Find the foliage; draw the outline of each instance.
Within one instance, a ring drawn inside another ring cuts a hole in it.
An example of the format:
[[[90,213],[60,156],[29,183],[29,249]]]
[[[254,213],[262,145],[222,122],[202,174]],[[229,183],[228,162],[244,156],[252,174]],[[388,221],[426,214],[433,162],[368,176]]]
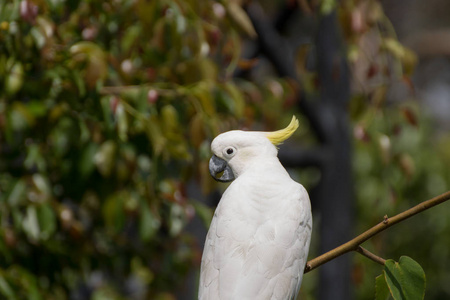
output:
[[[448,135],[436,136],[426,110],[419,106],[415,98],[412,75],[417,59],[413,52],[400,44],[397,40],[391,24],[377,1],[348,1],[341,14],[341,22],[348,45],[348,55],[354,76],[353,85],[354,90],[350,106],[355,142],[354,164],[357,205],[358,223],[355,233],[362,232],[381,221],[384,215],[391,216],[396,214],[448,190],[450,186],[450,171],[445,167],[449,162],[448,150],[446,151]],[[445,215],[448,204],[444,204],[442,209],[434,208],[407,221],[407,225],[399,225],[371,239],[365,246],[378,255],[389,258],[395,258],[406,254],[419,262],[427,275],[427,298],[433,299],[448,298],[449,291],[442,288],[444,280],[448,280],[448,260],[444,258],[448,247],[448,241],[446,237],[450,231],[450,223]],[[356,256],[353,273],[358,299],[372,298],[374,293],[373,278],[381,272],[380,267],[374,264],[368,264],[365,257]],[[406,98],[392,100],[391,90],[400,87],[409,92]],[[430,256],[430,251],[436,254]]]
[[[274,120],[282,106],[278,99],[291,89],[287,83],[273,80],[265,87],[233,80],[232,75],[240,58],[240,41],[238,30],[224,5],[211,1],[129,1],[13,1],[0,2],[0,212],[1,231],[0,250],[0,294],[9,299],[110,299],[174,298],[173,294],[182,284],[187,271],[198,267],[201,250],[195,239],[182,229],[197,213],[207,220],[212,213],[208,208],[188,196],[186,190],[189,180],[199,181],[205,193],[212,188],[206,164],[209,157],[209,142],[220,130],[252,123],[255,115],[267,110]],[[268,105],[257,110],[253,104],[263,101]]]
[[[396,300],[405,299],[423,299],[425,294],[425,285],[426,281],[425,274],[421,266],[415,261],[409,257],[405,256],[401,256],[398,263],[391,259],[386,261],[383,274],[376,278],[376,300],[384,300],[388,298],[389,294]]]
[[[397,40],[396,34],[379,1],[368,0],[358,1],[351,0],[338,2],[325,0],[321,1],[320,14],[326,14],[336,7],[338,13],[349,64],[352,72],[352,92],[349,108],[354,140],[354,156],[353,160],[356,201],[357,226],[354,230],[355,236],[383,220],[384,215],[391,216],[450,189],[449,153],[448,148],[450,136],[447,132],[438,136],[425,107],[420,106],[414,90],[414,70],[419,58]],[[443,207],[430,210],[407,221],[408,225],[400,225],[372,238],[364,246],[381,257],[394,258],[407,254],[419,262],[427,275],[427,299],[447,299],[450,293],[443,283],[449,280],[448,238],[449,228],[447,202]],[[375,295],[374,279],[382,270],[379,265],[368,262],[365,257],[356,254],[352,271],[353,284],[358,299],[371,299]],[[310,94],[317,93],[317,75],[306,67],[310,53],[306,50],[310,45],[300,46],[297,57],[297,71],[301,74],[303,88]],[[303,174],[301,182],[308,184],[315,173]],[[400,88],[406,96],[398,97],[395,93]],[[311,6],[316,15],[318,9]]]

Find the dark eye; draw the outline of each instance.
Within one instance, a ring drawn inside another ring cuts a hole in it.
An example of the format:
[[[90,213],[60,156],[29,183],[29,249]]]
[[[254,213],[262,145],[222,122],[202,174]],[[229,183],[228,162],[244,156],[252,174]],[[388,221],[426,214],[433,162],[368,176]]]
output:
[[[228,148],[226,151],[227,154],[229,155],[233,154],[234,150],[232,148]]]

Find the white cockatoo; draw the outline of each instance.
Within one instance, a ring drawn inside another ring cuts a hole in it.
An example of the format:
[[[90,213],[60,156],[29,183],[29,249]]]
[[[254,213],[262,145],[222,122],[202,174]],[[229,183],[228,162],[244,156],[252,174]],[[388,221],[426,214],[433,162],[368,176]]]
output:
[[[284,129],[275,132],[231,131],[221,134],[214,139],[211,145],[213,155],[209,163],[210,174],[217,180],[223,182],[233,181],[225,191],[215,212],[206,239],[201,264],[199,291],[199,300],[222,300],[231,299],[236,300],[295,299],[300,287],[309,249],[312,226],[312,217],[309,197],[304,187],[290,178],[288,173],[277,158],[277,146],[292,135],[298,127],[298,120],[293,116],[291,123]]]

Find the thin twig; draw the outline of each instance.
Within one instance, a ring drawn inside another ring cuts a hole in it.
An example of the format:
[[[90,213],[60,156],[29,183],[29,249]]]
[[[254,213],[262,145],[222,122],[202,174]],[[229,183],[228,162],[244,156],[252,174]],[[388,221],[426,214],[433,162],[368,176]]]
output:
[[[141,85],[131,85],[127,86],[105,86],[101,88],[100,93],[106,95],[114,94],[112,95],[114,95],[122,93],[126,91],[135,90],[143,88],[143,86]]]
[[[358,246],[355,251],[372,260],[375,262],[380,263],[378,264],[384,265],[386,261],[386,260],[378,256],[366,249],[361,246]]]
[[[450,199],[450,190],[444,193],[431,199],[425,201],[405,211],[390,218],[386,216],[384,218],[381,222],[371,228],[348,242],[326,253],[307,262],[305,269],[305,273],[306,273],[348,252],[353,251],[357,251],[361,244],[375,235],[396,224],[408,218],[428,209],[444,202]]]
[[[104,95],[119,95],[126,92],[132,91],[136,91],[144,89],[152,89],[158,92],[158,94],[163,96],[174,97],[183,94],[184,90],[183,89],[184,87],[179,86],[169,87],[165,87],[165,88],[154,85],[130,85],[126,86],[105,86],[101,88],[100,93]]]

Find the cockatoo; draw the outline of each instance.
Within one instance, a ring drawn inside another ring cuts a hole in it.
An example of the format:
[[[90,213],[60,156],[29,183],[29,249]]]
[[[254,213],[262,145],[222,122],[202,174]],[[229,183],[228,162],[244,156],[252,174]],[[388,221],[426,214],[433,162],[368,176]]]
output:
[[[199,300],[236,300],[295,299],[300,287],[309,249],[312,226],[311,206],[308,194],[304,187],[292,179],[277,158],[277,146],[292,135],[298,127],[298,121],[294,116],[290,124],[284,129],[273,132],[242,131],[234,130],[221,134],[214,139],[211,145],[213,155],[209,163],[210,174],[217,180],[223,182],[233,181],[223,194],[214,214],[206,239],[202,256],[199,289]]]

